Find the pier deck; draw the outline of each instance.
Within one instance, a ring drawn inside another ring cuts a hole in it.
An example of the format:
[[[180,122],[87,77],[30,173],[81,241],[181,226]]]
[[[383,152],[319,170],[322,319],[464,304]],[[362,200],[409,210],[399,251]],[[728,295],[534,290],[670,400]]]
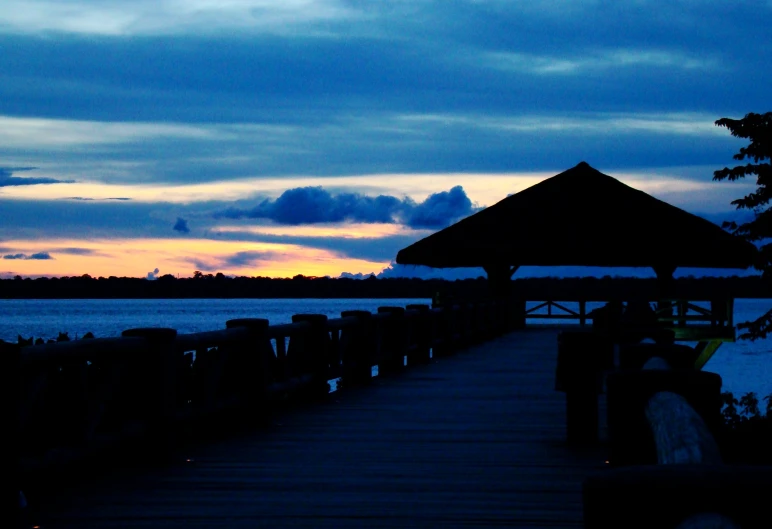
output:
[[[517,331],[390,378],[375,379],[373,386],[332,394],[329,402],[286,413],[262,430],[192,447],[179,455],[179,463],[76,486],[41,505],[33,521],[43,529],[74,528],[315,527],[582,527],[581,482],[590,472],[605,465],[602,448],[578,450],[565,445],[565,395],[553,390],[557,350],[557,329]]]

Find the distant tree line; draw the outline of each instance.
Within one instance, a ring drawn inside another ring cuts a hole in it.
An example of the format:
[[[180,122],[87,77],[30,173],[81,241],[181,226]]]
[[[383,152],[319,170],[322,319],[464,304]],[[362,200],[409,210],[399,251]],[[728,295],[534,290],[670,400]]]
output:
[[[283,279],[260,277],[230,277],[223,274],[198,274],[191,278],[176,278],[171,275],[165,275],[153,280],[115,276],[94,278],[88,275],[69,277],[16,278],[0,280],[0,298],[9,299],[202,298],[433,298],[438,294],[447,299],[479,299],[488,295],[488,281],[484,278],[449,281],[438,279],[394,278],[376,278],[360,279],[297,276]],[[533,300],[567,300],[576,299],[597,300],[651,298],[657,291],[656,279],[608,277],[601,278],[522,278],[513,281],[513,291],[516,296]],[[722,278],[710,277],[677,279],[674,292],[675,296],[695,299],[713,299],[728,296],[739,298],[772,298],[772,279],[755,276]]]

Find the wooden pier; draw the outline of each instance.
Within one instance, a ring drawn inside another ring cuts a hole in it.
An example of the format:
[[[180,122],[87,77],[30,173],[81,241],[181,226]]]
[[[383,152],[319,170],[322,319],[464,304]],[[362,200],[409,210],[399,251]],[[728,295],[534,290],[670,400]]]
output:
[[[565,445],[565,395],[554,391],[558,330],[518,330],[450,357],[436,358],[396,376],[376,377],[372,385],[331,394],[325,402],[277,416],[267,428],[214,443],[192,446],[177,454],[176,463],[158,469],[113,477],[62,491],[39,508],[34,522],[43,528],[176,527],[448,527],[582,527],[582,482],[590,472],[605,465],[601,447],[578,449]]]
[[[720,376],[698,371],[705,350],[672,343],[679,330],[692,329],[714,340],[720,332],[733,339],[731,314],[684,303],[676,315],[663,317],[666,327],[573,328],[524,325],[532,313],[521,303],[490,301],[442,306],[379,307],[378,312],[350,311],[333,320],[321,315],[295,315],[291,324],[273,325],[261,319],[229,320],[224,330],[180,335],[173,329],[132,329],[118,337],[24,347],[1,343],[10,383],[17,376],[20,397],[5,410],[10,425],[18,409],[19,488],[27,493],[24,528],[155,527],[585,527],[592,529],[617,527],[688,526],[694,520],[732,519],[744,527],[766,527],[753,521],[771,471],[713,465],[719,458],[686,460],[654,457],[684,443],[694,454],[709,454],[719,427]],[[674,482],[699,492],[699,503],[678,502],[676,509],[648,507],[649,501],[664,505],[678,496],[661,492]],[[647,328],[658,344],[636,345]],[[651,358],[656,367],[639,370]],[[669,420],[676,412],[690,420]],[[331,393],[328,384],[343,388]]]

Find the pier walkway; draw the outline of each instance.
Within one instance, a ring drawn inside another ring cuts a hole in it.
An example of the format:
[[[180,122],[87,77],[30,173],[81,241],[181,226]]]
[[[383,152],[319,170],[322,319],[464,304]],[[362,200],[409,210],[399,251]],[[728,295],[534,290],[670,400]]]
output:
[[[269,427],[186,448],[175,463],[158,468],[122,474],[71,487],[39,507],[33,522],[43,529],[84,528],[311,527],[443,527],[582,527],[581,485],[586,476],[604,465],[603,448],[576,449],[565,444],[565,395],[554,390],[558,330],[530,329],[511,333],[396,376],[377,378],[371,386],[331,394],[328,401],[278,415]]]

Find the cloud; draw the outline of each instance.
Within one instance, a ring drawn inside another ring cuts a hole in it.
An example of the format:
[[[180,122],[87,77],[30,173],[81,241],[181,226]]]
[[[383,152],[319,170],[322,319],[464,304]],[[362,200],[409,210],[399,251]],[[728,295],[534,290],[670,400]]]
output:
[[[342,272],[339,276],[339,278],[346,279],[359,279],[357,280],[366,279],[376,275],[373,273],[358,273]]]
[[[239,218],[268,219],[280,224],[294,225],[326,223],[337,223],[345,221],[367,223],[401,223],[414,228],[431,228],[444,227],[476,211],[462,187],[457,185],[449,191],[432,194],[424,202],[416,204],[411,198],[400,199],[391,195],[368,196],[356,193],[344,193],[334,194],[320,186],[288,189],[276,199],[265,199],[250,209],[229,208],[215,213],[215,218],[241,219]]]
[[[210,272],[217,271],[220,267],[219,262],[208,261],[200,258],[186,258],[185,261],[191,264],[196,270],[204,272]]]
[[[129,201],[133,199],[126,197],[116,197],[98,198],[86,197],[74,196],[72,197],[63,197],[67,200],[82,201],[94,201],[98,200],[111,201]]]
[[[149,280],[155,280],[160,272],[159,268],[156,268],[152,271],[148,272],[146,278]]]
[[[246,241],[288,245],[296,247],[314,248],[333,252],[340,257],[355,259],[363,259],[378,262],[387,262],[394,259],[398,251],[430,233],[426,231],[416,231],[412,233],[388,236],[360,237],[352,238],[339,235],[315,236],[293,235],[279,235],[266,233],[234,232],[218,232],[218,239],[232,241]],[[346,225],[341,225],[337,233],[345,233]]]
[[[86,256],[97,256],[102,254],[96,250],[89,248],[71,247],[66,248],[57,248],[56,252],[69,255]]]
[[[17,172],[28,171],[36,169],[35,167],[0,167],[0,187],[21,186],[44,184],[69,183],[74,183],[74,180],[59,180],[51,178],[41,177],[17,177],[12,175]]]
[[[408,109],[378,110],[318,117],[322,111],[303,108],[317,97],[309,93],[285,116],[268,116],[260,110],[254,119],[269,119],[274,123],[178,123],[162,122],[128,123],[0,117],[0,152],[36,151],[35,162],[92,182],[174,184],[234,180],[246,177],[331,176],[394,173],[503,172],[568,167],[583,159],[591,159],[597,164],[634,167],[643,161],[649,167],[653,158],[679,166],[727,159],[732,141],[726,131],[714,126],[717,113],[678,111],[669,112],[651,111],[621,112],[593,111],[592,106],[603,106],[604,102],[587,103],[587,108],[537,111],[502,102],[495,108],[430,109],[435,105],[428,102],[420,112]],[[91,198],[84,185],[70,192],[72,200]],[[116,199],[130,197],[130,190],[115,188],[107,198]],[[164,117],[164,109],[153,110],[159,120]],[[620,133],[628,137],[617,145]],[[605,107],[618,106],[612,100]],[[224,158],[223,150],[233,154]],[[616,148],[608,149],[612,140]],[[592,91],[593,98],[601,88]]]
[[[54,258],[47,252],[39,252],[31,254],[28,255],[23,253],[9,254],[3,256],[3,259],[10,260],[53,260]]]
[[[284,257],[283,253],[270,251],[243,251],[225,255],[217,255],[209,256],[205,259],[197,258],[187,258],[186,261],[193,265],[198,270],[204,272],[214,272],[226,269],[250,267],[257,267],[262,263],[280,260]]]
[[[423,202],[415,206],[410,212],[407,224],[414,228],[437,228],[444,227],[463,217],[469,216],[477,210],[465,193],[461,186],[455,186],[449,191],[432,194]]]
[[[377,274],[377,278],[413,278],[430,279],[434,278],[451,280],[462,279],[474,279],[481,276],[486,277],[485,271],[481,268],[435,268],[419,265],[402,265],[392,261],[390,265]]]
[[[185,124],[120,122],[109,121],[48,119],[47,118],[0,116],[0,139],[4,147],[27,148],[31,146],[52,149],[69,149],[85,146],[96,146],[166,139],[212,141],[219,138],[211,128]]]
[[[102,2],[93,2],[85,0],[54,1],[50,0],[5,0],[6,4],[0,16],[0,28],[21,33],[56,32],[95,35],[116,36],[170,34],[193,32],[217,33],[226,30],[239,30],[257,33],[285,33],[298,26],[303,27],[313,23],[327,23],[338,20],[347,20],[360,15],[342,0],[243,0],[232,2],[223,2],[212,0],[187,0],[183,2],[172,0],[142,0]]]
[[[486,54],[481,61],[475,57],[476,62],[506,71],[528,72],[539,75],[585,75],[589,73],[600,73],[621,68],[643,68],[648,67],[693,70],[711,70],[717,68],[717,61],[708,59],[702,56],[693,56],[675,51],[639,49],[621,49],[617,50],[603,50],[575,55],[552,56],[511,52],[494,52]]]
[[[241,252],[222,258],[222,268],[233,267],[239,267],[252,266],[264,261],[270,261],[275,260],[278,256],[275,252],[245,251],[246,252]]]
[[[178,217],[172,229],[179,232],[184,233],[189,233],[190,231],[186,220],[180,217]]]

